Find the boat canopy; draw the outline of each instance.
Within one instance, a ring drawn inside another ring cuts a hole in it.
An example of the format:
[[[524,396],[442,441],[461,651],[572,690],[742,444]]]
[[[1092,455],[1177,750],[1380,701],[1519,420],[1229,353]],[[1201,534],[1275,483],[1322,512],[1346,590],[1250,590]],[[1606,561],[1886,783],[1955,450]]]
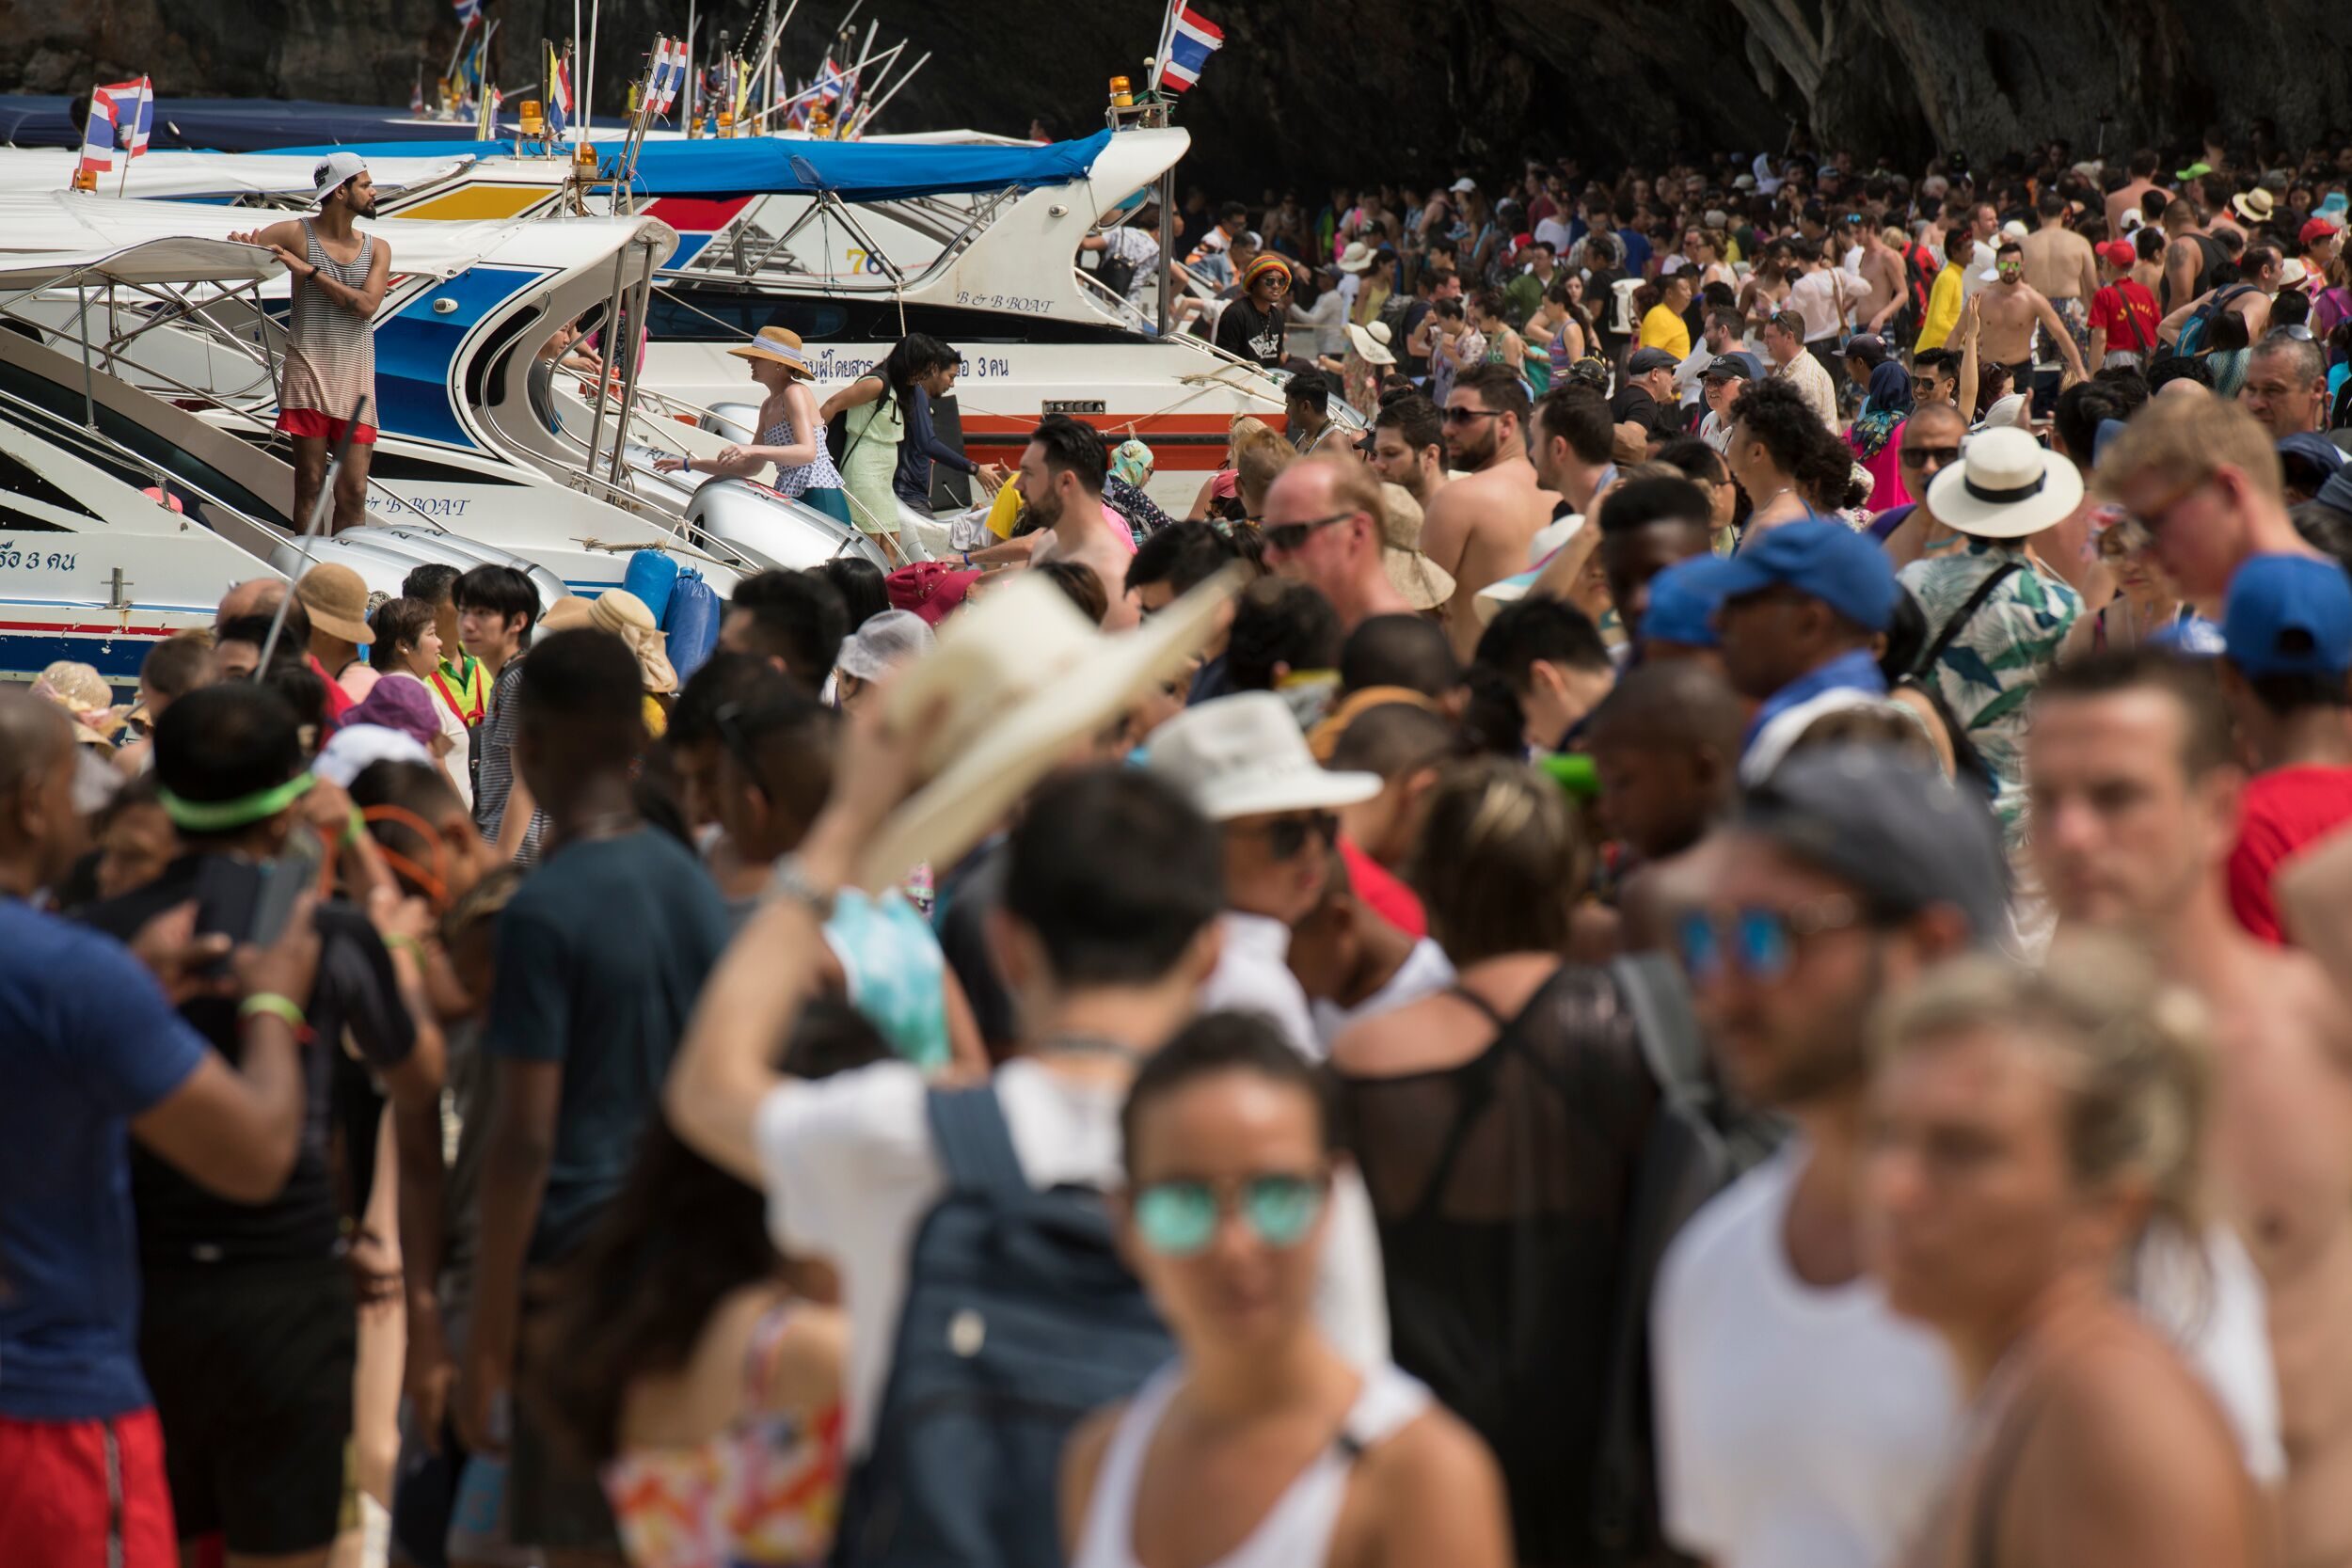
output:
[[[645,141],[639,149],[632,187],[647,196],[720,197],[756,193],[834,197],[843,201],[872,202],[931,196],[1036,188],[1082,181],[1113,138],[1108,129],[1083,139],[1039,146],[991,147],[833,142],[772,136],[718,140]],[[289,150],[299,155],[348,150],[369,159],[466,155],[487,159],[514,154],[512,142],[478,142],[421,146],[412,142],[383,142],[341,148],[322,147]],[[619,143],[598,142],[599,177],[610,179],[618,167]]]
[[[111,284],[135,288],[192,283],[244,284],[269,278],[284,269],[274,254],[265,248],[220,240],[179,236],[151,240],[110,250],[77,252],[21,252],[0,255],[0,291],[56,287],[70,283],[94,286]]]
[[[97,194],[107,198],[120,194],[141,199],[311,196],[318,159],[307,156],[151,150],[132,162],[126,177],[119,173],[103,176]],[[66,149],[0,148],[0,194],[38,194],[66,190],[79,160],[77,152]],[[381,160],[370,167],[379,190],[396,191],[438,182],[461,173],[472,160],[459,155]]]

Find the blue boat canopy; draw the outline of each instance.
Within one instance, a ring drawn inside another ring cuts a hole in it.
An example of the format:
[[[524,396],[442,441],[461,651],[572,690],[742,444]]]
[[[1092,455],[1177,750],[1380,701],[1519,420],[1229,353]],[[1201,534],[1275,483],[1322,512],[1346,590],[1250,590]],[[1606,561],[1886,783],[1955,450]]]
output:
[[[866,201],[1067,183],[1082,180],[1111,139],[1107,129],[1084,139],[1030,147],[861,143],[763,137],[723,140],[648,141],[640,148],[634,187],[644,195],[715,198],[758,193],[814,195],[829,192],[845,200]],[[364,157],[458,156],[494,157],[513,154],[512,142],[396,142],[282,149],[291,156],[349,150]],[[599,140],[600,174],[610,177],[618,162],[619,143]]]

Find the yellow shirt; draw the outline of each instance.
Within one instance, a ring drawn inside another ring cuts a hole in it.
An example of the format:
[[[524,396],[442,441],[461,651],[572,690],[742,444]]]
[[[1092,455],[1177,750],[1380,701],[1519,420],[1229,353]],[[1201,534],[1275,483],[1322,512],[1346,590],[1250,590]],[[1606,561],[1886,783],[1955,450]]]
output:
[[[1662,303],[1652,308],[1643,319],[1640,336],[1640,346],[1661,349],[1673,355],[1677,361],[1688,356],[1691,351],[1687,323]]]
[[[1961,266],[1947,263],[1938,274],[1931,288],[1926,320],[1915,350],[1918,352],[1943,348],[1961,317],[1963,300],[1963,275]]]

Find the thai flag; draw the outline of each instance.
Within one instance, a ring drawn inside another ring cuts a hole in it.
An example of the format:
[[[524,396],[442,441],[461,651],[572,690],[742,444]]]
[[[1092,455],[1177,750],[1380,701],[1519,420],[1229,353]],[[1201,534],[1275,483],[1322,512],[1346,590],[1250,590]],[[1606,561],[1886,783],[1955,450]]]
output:
[[[480,20],[482,11],[482,0],[453,0],[454,13],[462,28]]]
[[[93,88],[79,168],[93,172],[113,172],[118,152],[127,159],[139,155],[147,150],[153,121],[154,99],[151,82],[144,77],[133,82],[101,86]]]
[[[844,94],[846,80],[840,69],[828,54],[823,59],[816,90],[818,98],[829,104],[837,102]]]
[[[1223,45],[1222,30],[1179,0],[1162,67],[1162,79],[1173,91],[1182,92],[1196,83],[1210,55]]]
[[[683,42],[658,36],[646,94],[646,109],[656,116],[666,115],[674,102],[684,74]]]
[[[572,108],[572,96],[565,62],[549,49],[549,93],[546,118],[553,135],[559,137],[564,133]]]

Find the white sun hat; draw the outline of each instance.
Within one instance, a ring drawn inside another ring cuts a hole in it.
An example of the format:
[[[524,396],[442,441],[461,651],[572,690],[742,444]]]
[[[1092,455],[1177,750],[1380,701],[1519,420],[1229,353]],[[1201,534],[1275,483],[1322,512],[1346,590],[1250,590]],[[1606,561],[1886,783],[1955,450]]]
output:
[[[1274,692],[1250,690],[1187,707],[1152,734],[1147,768],[1185,794],[1204,815],[1217,821],[1284,812],[1332,809],[1367,800],[1379,794],[1385,782],[1375,773],[1328,771],[1318,765],[1288,705]]]
[[[1962,533],[1987,539],[2015,539],[2041,532],[2071,515],[2080,504],[2085,491],[2081,474],[2072,462],[2046,450],[2025,430],[2007,427],[1985,430],[1967,438],[1959,460],[1937,474],[1929,486],[1927,503],[1935,520]]]
[[[1349,323],[1345,328],[1348,339],[1358,355],[1370,365],[1392,365],[1396,362],[1391,346],[1392,335],[1388,323],[1376,321],[1367,325]]]

